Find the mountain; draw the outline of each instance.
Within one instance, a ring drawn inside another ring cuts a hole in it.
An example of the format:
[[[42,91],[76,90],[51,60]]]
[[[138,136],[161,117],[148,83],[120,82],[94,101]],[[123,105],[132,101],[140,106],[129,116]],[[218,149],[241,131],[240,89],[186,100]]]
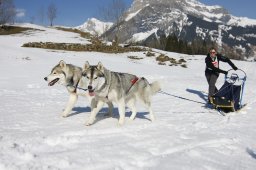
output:
[[[113,25],[113,23],[109,22],[103,22],[95,18],[91,18],[89,19],[83,24],[79,26],[75,27],[76,28],[82,31],[91,33],[93,35],[101,35],[103,33]]]
[[[144,45],[153,43],[161,37],[167,36],[174,33],[180,39],[190,42],[196,39],[215,42],[219,44],[219,46],[227,46],[235,50],[240,50],[245,55],[252,55],[252,52],[256,52],[256,27],[256,20],[250,19],[248,18],[236,17],[232,15],[224,8],[218,5],[212,6],[208,6],[195,0],[134,0],[131,6],[128,10],[122,17],[122,21],[119,25],[115,25],[108,30],[105,34],[111,41],[117,34],[120,42],[139,42]],[[118,30],[123,33],[119,35]]]

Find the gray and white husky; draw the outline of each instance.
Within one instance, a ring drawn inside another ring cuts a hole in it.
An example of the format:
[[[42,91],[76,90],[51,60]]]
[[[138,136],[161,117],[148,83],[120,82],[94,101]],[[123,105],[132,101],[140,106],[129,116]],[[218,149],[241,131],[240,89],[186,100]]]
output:
[[[86,125],[91,125],[94,121],[97,114],[102,107],[104,103],[109,101],[117,103],[118,107],[119,115],[119,125],[124,124],[125,118],[125,106],[127,106],[131,109],[132,113],[130,117],[130,121],[134,119],[137,113],[135,104],[137,99],[143,102],[149,112],[151,121],[155,121],[155,117],[151,107],[151,100],[152,96],[160,90],[160,84],[156,81],[150,84],[144,77],[139,78],[136,76],[131,74],[125,73],[112,72],[104,67],[101,62],[94,66],[90,65],[87,60],[83,68],[81,82],[86,81],[89,87],[82,87],[88,89],[90,95],[94,95],[97,101],[97,107],[93,108],[89,119]]]
[[[62,113],[62,117],[67,117],[73,108],[77,101],[79,95],[87,97],[87,98],[91,104],[91,109],[95,107],[96,107],[97,103],[94,96],[90,96],[86,88],[84,89],[78,87],[79,82],[82,76],[82,68],[79,67],[71,64],[66,64],[62,59],[51,71],[51,72],[48,76],[44,78],[48,83],[49,86],[54,86],[52,85],[59,84],[64,85],[69,93],[69,99],[66,107]],[[109,110],[109,114],[112,115],[113,106],[112,103],[108,102]]]

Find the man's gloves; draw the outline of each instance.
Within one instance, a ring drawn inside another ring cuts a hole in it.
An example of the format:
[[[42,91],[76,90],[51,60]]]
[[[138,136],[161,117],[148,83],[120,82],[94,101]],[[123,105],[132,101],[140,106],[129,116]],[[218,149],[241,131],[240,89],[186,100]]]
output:
[[[238,70],[238,69],[235,65],[233,68],[234,70]]]
[[[221,72],[226,75],[229,73],[226,71]]]

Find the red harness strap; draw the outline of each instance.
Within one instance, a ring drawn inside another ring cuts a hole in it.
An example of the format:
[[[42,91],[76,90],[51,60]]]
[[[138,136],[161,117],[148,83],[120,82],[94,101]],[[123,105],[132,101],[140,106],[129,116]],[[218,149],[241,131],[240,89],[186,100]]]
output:
[[[127,90],[126,95],[128,93],[133,86],[139,79],[140,78],[136,77],[131,80],[131,85],[129,89]]]
[[[140,79],[137,77],[135,77],[135,78],[131,80],[132,86]]]

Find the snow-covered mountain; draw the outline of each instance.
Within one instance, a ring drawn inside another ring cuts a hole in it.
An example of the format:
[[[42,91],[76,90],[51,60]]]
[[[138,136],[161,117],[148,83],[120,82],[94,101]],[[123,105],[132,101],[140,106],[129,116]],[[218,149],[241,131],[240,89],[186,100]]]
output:
[[[91,18],[89,19],[83,24],[79,26],[75,27],[76,28],[85,32],[88,32],[92,34],[93,35],[100,35],[110,28],[113,24],[114,23],[108,22],[104,22],[99,20],[95,18]]]
[[[202,39],[208,41],[213,41],[217,42],[221,45],[224,44],[229,46],[229,47],[242,49],[245,53],[256,47],[256,20],[243,17],[236,17],[232,15],[224,8],[218,5],[212,6],[208,6],[195,0],[135,0],[123,17],[123,21],[119,29],[122,34],[118,35],[121,42],[140,42],[153,40],[153,41],[162,36],[167,36],[173,33],[183,40],[191,41],[195,39]],[[106,34],[110,40],[114,38],[118,31],[117,27],[112,27]],[[156,38],[152,38],[153,35]]]

